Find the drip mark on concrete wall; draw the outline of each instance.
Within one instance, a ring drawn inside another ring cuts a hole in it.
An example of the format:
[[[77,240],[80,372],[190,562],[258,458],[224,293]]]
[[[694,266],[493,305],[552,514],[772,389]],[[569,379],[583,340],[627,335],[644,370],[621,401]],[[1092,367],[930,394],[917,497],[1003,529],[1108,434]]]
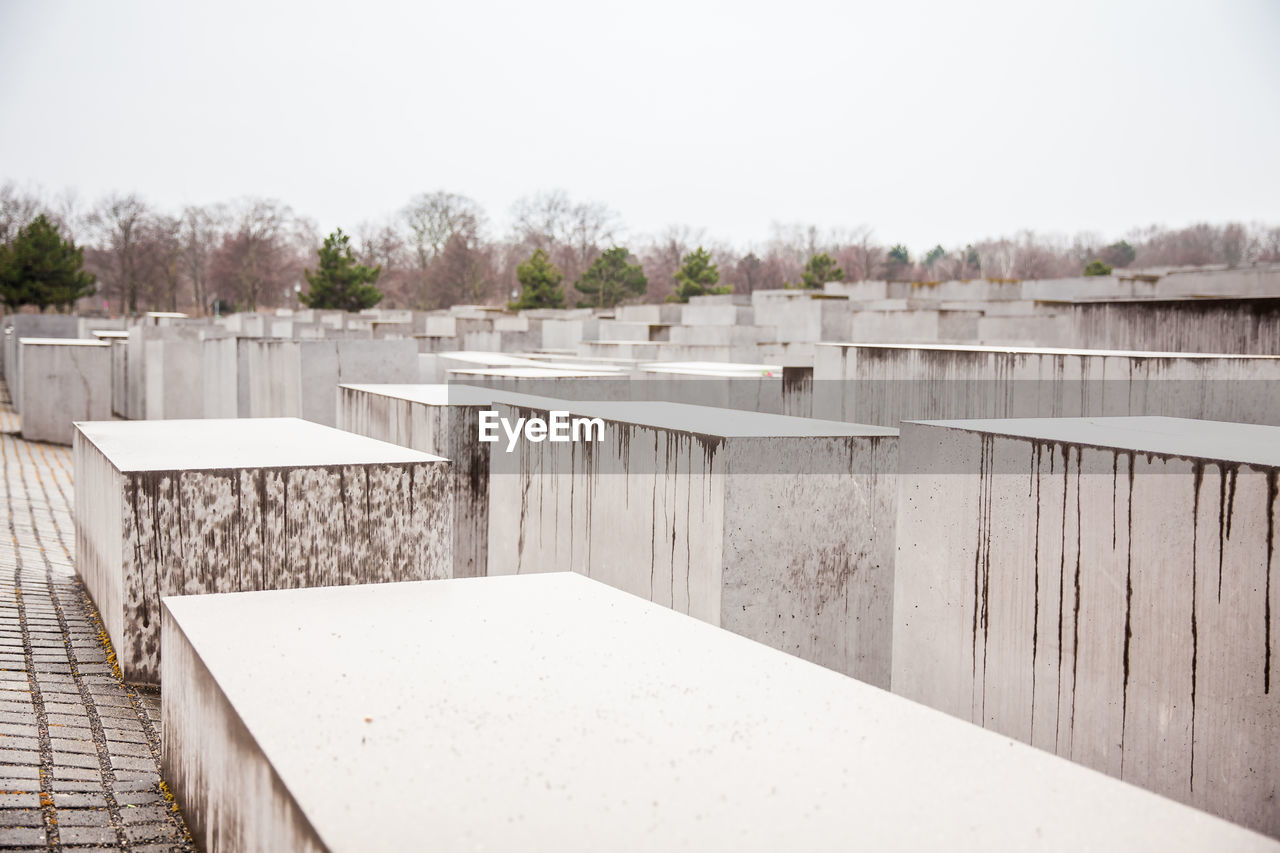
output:
[[[1274,543],[1275,512],[1278,492],[1280,492],[1279,472],[1273,468],[1267,475],[1267,512],[1266,556],[1264,623],[1265,646],[1264,665],[1264,693],[1269,694],[1271,678],[1271,660],[1272,656],[1271,629],[1272,618],[1271,603],[1272,570]]]
[[[1121,767],[1120,778],[1124,778],[1125,740],[1127,725],[1127,690],[1130,678],[1130,651],[1132,636],[1132,600],[1133,596],[1132,573],[1133,496],[1136,455],[1131,451],[1128,455],[1128,481],[1126,581],[1125,619],[1123,654],[1122,726],[1121,735]]]
[[[1031,716],[1030,741],[1034,744],[1034,735],[1038,646],[1039,608],[1039,593],[1040,589],[1039,576],[1041,497],[1041,444],[1034,443],[1033,469],[1035,480],[1035,534],[1033,564],[1034,587],[1033,608],[1032,662],[1031,673]]]
[[[1077,448],[1076,496],[1076,557],[1074,579],[1073,624],[1072,692],[1071,697],[1071,751],[1074,752],[1074,722],[1077,686],[1077,673],[1079,657],[1079,632],[1081,601],[1081,561],[1082,539],[1081,531],[1082,523],[1080,478],[1083,459],[1083,448]],[[1064,466],[1064,481],[1066,476],[1066,470]]]
[[[1217,597],[1220,604],[1222,590],[1224,557],[1226,541],[1230,539],[1231,524],[1238,472],[1238,466],[1229,467],[1224,463],[1220,463],[1220,469],[1221,475],[1219,487],[1219,540],[1218,563],[1218,582]]]
[[[1191,605],[1191,634],[1192,644],[1191,667],[1191,712],[1190,745],[1190,789],[1194,792],[1195,738],[1197,686],[1198,644],[1198,615],[1197,606],[1198,562],[1198,537],[1200,494],[1204,473],[1204,462],[1196,462],[1193,466],[1193,523]],[[1225,472],[1220,469],[1219,554],[1219,601],[1221,588],[1222,508],[1226,477]]]
[[[1069,446],[1063,444],[1063,492],[1061,514],[1060,555],[1058,601],[1057,638],[1057,685],[1055,709],[1055,753],[1058,749],[1061,715],[1062,664],[1063,644],[1065,579],[1066,528],[1068,497],[1069,492],[1067,476],[1070,452]],[[1051,460],[1054,452],[1051,450]]]

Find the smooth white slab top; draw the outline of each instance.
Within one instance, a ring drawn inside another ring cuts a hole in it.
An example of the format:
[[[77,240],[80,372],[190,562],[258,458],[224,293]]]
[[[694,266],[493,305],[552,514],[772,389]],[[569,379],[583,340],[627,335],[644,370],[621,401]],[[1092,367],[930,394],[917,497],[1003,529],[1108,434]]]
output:
[[[476,376],[506,378],[546,379],[565,378],[621,378],[617,371],[596,371],[569,367],[561,368],[540,366],[523,366],[465,369],[452,369],[447,371],[449,375],[464,378],[468,376]]]
[[[642,369],[652,371],[727,374],[748,374],[762,376],[769,371],[780,377],[782,365],[746,363],[704,361],[682,362],[671,362],[659,361],[643,363]]]
[[[474,351],[450,351],[433,354],[440,358],[452,361],[491,367],[510,366],[539,367],[541,363],[531,359],[494,352]]]
[[[878,426],[822,420],[690,404],[658,401],[589,401],[567,400],[464,385],[377,385],[348,384],[344,387],[430,405],[492,406],[500,403],[547,411],[566,411],[573,415],[602,418],[606,420],[719,437],[759,437],[898,436],[898,429]]]
[[[569,401],[555,400],[554,408],[576,415],[602,418],[606,420],[719,437],[767,437],[898,436],[898,429],[862,424],[830,421],[700,405],[658,401]],[[545,401],[498,398],[503,402],[546,409]]]
[[[435,456],[300,419],[292,418],[248,418],[240,419],[214,419],[80,422],[75,425],[120,471],[229,469],[426,462],[442,461],[442,457]]]
[[[577,575],[547,574],[165,598],[169,612],[321,839],[334,851],[391,850],[420,845],[435,850],[975,850],[1276,850],[1276,842],[1077,765]]]
[[[1267,467],[1280,467],[1280,427],[1157,416],[1127,417],[983,419],[909,421],[925,425],[1072,444],[1127,450],[1163,455],[1228,461]]]
[[[110,343],[106,341],[95,339],[67,338],[37,338],[23,337],[18,339],[22,345],[51,346],[78,346],[101,347],[109,347]]]

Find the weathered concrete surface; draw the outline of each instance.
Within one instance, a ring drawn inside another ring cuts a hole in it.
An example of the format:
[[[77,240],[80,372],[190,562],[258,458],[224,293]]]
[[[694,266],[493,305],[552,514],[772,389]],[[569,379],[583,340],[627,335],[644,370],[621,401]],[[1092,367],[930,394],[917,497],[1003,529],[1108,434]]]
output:
[[[447,462],[437,457],[296,419],[81,422],[75,439],[77,570],[97,604],[127,680],[152,684],[159,678],[159,598],[164,595],[450,577],[452,573],[451,533],[452,509]]]
[[[249,412],[251,417],[300,417],[313,422],[331,426],[336,423],[337,387],[340,383],[365,382],[409,383],[418,380],[418,355],[416,342],[411,339],[395,340],[255,341],[248,343],[247,373]]]
[[[563,411],[604,420],[604,441],[559,443],[518,441],[510,453],[505,442],[492,447],[490,462],[489,575],[572,570],[769,645],[879,685],[887,685],[889,673],[896,430],[670,403],[564,403]],[[501,404],[494,408],[513,424],[518,417],[547,416],[550,407]]]
[[[1227,352],[1280,355],[1280,294],[1266,298],[1229,299],[1225,298],[1115,301],[1063,305],[1070,318],[1070,343],[1084,347],[1196,352]]]
[[[485,575],[488,563],[489,473],[490,444],[478,440],[478,412],[490,407],[484,394],[475,394],[468,388],[443,385],[389,385],[339,385],[338,428],[344,430],[449,459],[454,521],[452,528],[453,577],[476,577]]]
[[[77,317],[70,315],[46,314],[9,314],[0,321],[0,327],[3,331],[3,357],[4,379],[9,389],[11,399],[20,406],[21,390],[21,353],[19,341],[23,338],[76,338],[78,330]]]
[[[111,344],[98,340],[24,338],[21,344],[21,369],[23,374],[20,411],[23,437],[28,440],[72,444],[74,420],[106,419],[111,417]]]
[[[192,337],[146,340],[144,346],[145,417],[149,420],[202,418],[206,416],[204,379],[205,375],[204,334]]]
[[[1160,415],[1280,425],[1280,357],[1183,353],[945,345],[840,344],[823,342],[816,347],[813,412],[816,417],[893,426],[910,419]]]
[[[582,578],[554,575],[169,598],[164,601],[164,770],[203,850],[399,850],[425,842],[437,850],[808,850],[862,846],[878,850],[1276,850],[1278,845],[1259,835]]]
[[[906,424],[903,429],[896,575],[893,680],[894,692],[1272,835],[1280,835],[1280,623],[1280,558],[1275,554],[1280,474],[1280,428],[1160,418],[959,421]]]

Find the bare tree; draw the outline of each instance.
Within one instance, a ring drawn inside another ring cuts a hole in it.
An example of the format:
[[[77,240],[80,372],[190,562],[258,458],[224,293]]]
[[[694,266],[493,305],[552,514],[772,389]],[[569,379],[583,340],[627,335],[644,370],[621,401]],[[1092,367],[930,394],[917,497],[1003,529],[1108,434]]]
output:
[[[594,202],[574,203],[563,190],[552,190],[521,198],[512,206],[513,241],[525,247],[526,254],[536,249],[545,250],[561,270],[567,283],[575,282],[602,251],[614,243],[621,231],[620,221],[616,213],[603,203]]]
[[[355,253],[358,263],[372,267],[377,266],[382,269],[376,284],[385,296],[381,305],[389,308],[406,307],[421,307],[418,303],[415,252],[410,247],[403,232],[393,220],[384,223],[362,222],[357,227],[355,233],[357,247]]]
[[[182,219],[162,214],[150,217],[144,222],[140,239],[141,276],[144,298],[152,309],[162,308],[174,312],[179,311],[179,291],[183,280],[182,269],[183,244],[182,239]]]
[[[129,315],[137,314],[140,296],[147,285],[143,246],[145,234],[152,211],[145,201],[136,195],[113,193],[100,200],[88,214],[85,222],[96,239],[93,248],[86,252],[86,259],[101,283],[101,291],[105,296],[119,300],[122,312]]]
[[[475,234],[463,231],[453,235],[428,271],[429,289],[435,301],[430,307],[445,307],[455,304],[485,304],[496,298],[500,301],[503,294],[496,293],[496,279],[494,265],[494,250]]]
[[[228,214],[223,204],[208,207],[190,206],[184,209],[180,223],[181,254],[180,263],[182,271],[191,285],[193,299],[197,313],[202,314],[208,309],[208,290],[210,270],[213,256],[220,245]]]
[[[478,235],[484,227],[486,217],[480,205],[468,197],[443,191],[416,195],[399,214],[409,233],[408,245],[414,256],[414,275],[418,289],[411,301],[414,307],[425,308],[434,301],[428,290],[428,268],[441,254],[451,239],[458,234]],[[469,243],[475,236],[468,236]]]
[[[231,224],[212,260],[210,271],[211,291],[221,300],[231,299],[248,310],[257,310],[259,305],[281,304],[300,280],[305,263],[304,246],[315,246],[314,229],[306,222],[296,218],[291,208],[275,200],[247,199],[240,202],[231,219]]]
[[[0,244],[8,244],[14,239],[18,230],[41,213],[49,213],[47,205],[38,193],[23,191],[12,180],[0,185]]]
[[[706,241],[706,230],[685,225],[671,225],[648,243],[638,254],[646,273],[649,283],[646,299],[651,302],[663,302],[675,289],[674,273],[681,267],[684,256]]]

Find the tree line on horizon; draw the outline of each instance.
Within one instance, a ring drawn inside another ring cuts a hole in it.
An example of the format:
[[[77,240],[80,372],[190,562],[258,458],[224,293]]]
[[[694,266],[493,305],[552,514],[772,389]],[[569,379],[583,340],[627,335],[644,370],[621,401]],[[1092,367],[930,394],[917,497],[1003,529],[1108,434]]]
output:
[[[166,212],[134,194],[112,193],[85,207],[72,193],[51,196],[0,183],[0,301],[12,311],[21,305],[105,310],[115,314],[167,309],[198,314],[301,306],[435,309],[457,304],[506,304],[512,307],[610,307],[623,302],[686,301],[695,295],[790,287],[821,288],[828,281],[1064,278],[1138,268],[1221,264],[1236,266],[1280,260],[1280,228],[1257,224],[1200,224],[1178,229],[1149,226],[1110,243],[1093,234],[1057,239],[1027,232],[950,248],[938,245],[917,258],[902,244],[882,245],[869,227],[827,231],[804,225],[775,225],[770,240],[741,249],[689,226],[672,226],[655,235],[625,241],[621,218],[604,204],[576,202],[561,190],[521,198],[511,209],[509,233],[494,237],[484,210],[473,199],[447,192],[419,193],[391,217],[321,236],[314,222],[280,201],[256,198]],[[51,283],[34,289],[30,283],[42,275]]]

